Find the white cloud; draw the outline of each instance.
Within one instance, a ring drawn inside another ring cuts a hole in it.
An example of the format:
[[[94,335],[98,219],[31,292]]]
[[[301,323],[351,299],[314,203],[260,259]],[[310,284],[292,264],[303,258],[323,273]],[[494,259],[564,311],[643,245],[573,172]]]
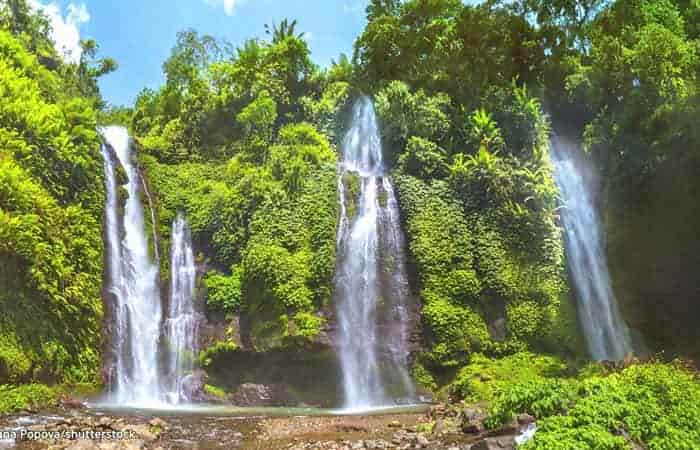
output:
[[[313,33],[307,31],[302,34],[302,38],[307,42],[311,42],[313,38]]]
[[[65,61],[73,63],[78,63],[82,54],[82,49],[80,46],[80,26],[90,20],[90,16],[84,3],[78,4],[70,3],[66,9],[66,16],[62,15],[60,6],[56,3],[52,3],[45,4],[37,0],[29,0],[29,4],[32,9],[43,12],[47,16],[52,29],[51,35],[56,51],[62,56]]]
[[[233,15],[235,8],[245,3],[248,0],[203,0],[208,4],[214,6],[223,6],[225,14],[230,16]]]

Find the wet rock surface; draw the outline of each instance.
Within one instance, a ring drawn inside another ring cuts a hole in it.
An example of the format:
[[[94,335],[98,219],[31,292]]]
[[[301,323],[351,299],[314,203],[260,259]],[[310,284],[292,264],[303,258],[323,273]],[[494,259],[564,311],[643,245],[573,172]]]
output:
[[[285,389],[281,386],[250,383],[243,383],[231,396],[232,403],[238,406],[249,407],[257,407],[270,406],[282,404],[289,404]]]

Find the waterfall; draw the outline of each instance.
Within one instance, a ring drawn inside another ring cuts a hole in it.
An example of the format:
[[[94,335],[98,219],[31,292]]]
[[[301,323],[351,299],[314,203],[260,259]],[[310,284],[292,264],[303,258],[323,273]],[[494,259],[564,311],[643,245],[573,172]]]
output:
[[[106,193],[105,228],[108,273],[107,288],[114,298],[114,333],[111,337],[115,359],[114,372],[110,385],[111,401],[121,405],[149,405],[161,403],[162,399],[157,360],[161,320],[161,308],[158,281],[158,268],[150,254],[145,229],[143,208],[141,203],[138,170],[132,159],[130,137],[124,127],[110,126],[100,130],[106,143],[102,148],[104,162]],[[118,161],[124,169],[128,182],[123,186],[119,186],[116,169],[117,165],[109,148],[113,150]],[[121,219],[119,193],[122,187],[128,194]]]
[[[169,309],[166,321],[166,334],[168,346],[168,365],[171,384],[168,395],[168,401],[172,403],[179,403],[191,400],[184,386],[185,377],[191,373],[195,367],[195,358],[197,353],[199,325],[201,318],[195,307],[195,289],[196,271],[190,231],[183,213],[179,213],[172,225],[170,263],[170,286]]]
[[[629,334],[620,312],[612,290],[599,219],[594,205],[586,188],[585,180],[572,159],[572,146],[559,137],[554,136],[550,145],[556,180],[564,206],[562,212],[568,265],[577,295],[579,317],[591,356],[597,360],[621,360],[632,351]]]
[[[336,276],[336,298],[338,325],[337,343],[343,378],[344,406],[348,409],[360,409],[386,405],[392,398],[387,393],[387,384],[391,384],[391,393],[399,390],[404,397],[413,397],[414,389],[406,368],[409,354],[408,339],[408,288],[403,251],[403,237],[399,228],[398,213],[393,187],[385,169],[373,102],[363,96],[353,108],[353,122],[343,142],[343,159],[339,167],[339,197],[341,214],[337,240],[339,261]],[[353,176],[359,177],[359,199],[348,198],[346,192],[351,191],[349,184]],[[357,201],[354,217],[349,216],[351,210],[345,204]]]

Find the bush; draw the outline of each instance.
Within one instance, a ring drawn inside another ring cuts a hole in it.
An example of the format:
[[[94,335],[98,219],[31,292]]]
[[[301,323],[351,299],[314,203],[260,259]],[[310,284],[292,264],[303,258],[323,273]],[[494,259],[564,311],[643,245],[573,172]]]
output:
[[[237,312],[241,303],[241,283],[242,271],[240,266],[235,266],[230,277],[214,271],[207,273],[203,280],[204,285],[207,290],[207,307],[211,310],[226,313],[230,313]]]
[[[450,388],[451,397],[456,400],[466,400],[470,402],[492,401],[498,396],[510,389],[512,385],[525,384],[531,381],[539,380],[543,377],[556,377],[564,375],[567,367],[561,360],[551,356],[539,355],[524,351],[498,359],[487,357],[482,354],[472,354],[468,365],[462,368]]]
[[[326,322],[324,318],[309,313],[299,312],[294,317],[295,330],[294,331],[294,336],[298,336],[310,340],[317,336]]]
[[[700,449],[700,383],[696,374],[678,364],[649,363],[633,365],[621,371],[605,375],[583,375],[577,379],[549,379],[542,377],[517,383],[500,393],[492,406],[488,424],[493,427],[506,422],[519,413],[526,412],[538,418],[538,430],[533,440],[524,446],[527,450],[577,448],[628,449],[631,443],[620,434],[626,433],[630,439],[654,449]]]
[[[440,178],[445,176],[447,172],[447,155],[445,150],[429,140],[414,136],[409,139],[405,152],[399,158],[398,164],[403,172],[423,179],[436,178]]]
[[[23,410],[35,410],[44,409],[57,406],[59,395],[64,391],[60,388],[47,386],[40,384],[27,384],[22,386],[0,385],[0,414],[13,413]]]

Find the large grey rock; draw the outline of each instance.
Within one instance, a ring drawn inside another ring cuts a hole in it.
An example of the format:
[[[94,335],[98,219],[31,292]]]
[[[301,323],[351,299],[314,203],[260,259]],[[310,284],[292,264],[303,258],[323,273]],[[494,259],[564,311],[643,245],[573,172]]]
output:
[[[234,404],[240,406],[266,406],[283,405],[287,403],[284,390],[280,386],[249,383],[244,383],[239,386],[236,391],[232,394],[231,399]]]

